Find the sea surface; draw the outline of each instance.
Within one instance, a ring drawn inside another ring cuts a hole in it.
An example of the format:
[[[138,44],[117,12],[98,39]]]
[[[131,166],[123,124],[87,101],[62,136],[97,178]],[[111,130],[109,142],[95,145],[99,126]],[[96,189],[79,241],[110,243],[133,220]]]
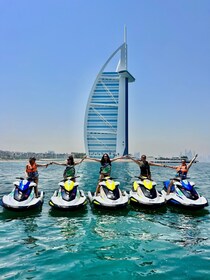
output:
[[[39,168],[39,189],[45,191],[45,197],[42,209],[38,212],[16,213],[3,209],[0,205],[0,279],[115,279],[172,279],[199,279],[206,280],[210,278],[210,207],[194,212],[166,207],[156,211],[132,208],[129,206],[126,210],[116,211],[101,211],[92,209],[89,202],[85,210],[71,213],[52,211],[48,203],[62,176],[64,167],[52,165],[47,168]],[[27,161],[0,162],[0,198],[11,191],[16,177],[23,176]],[[86,192],[95,190],[99,174],[99,162],[84,162],[76,167],[80,188]],[[128,191],[139,172],[138,166],[132,162],[113,162],[112,167],[112,176],[121,182],[121,188]],[[196,184],[197,190],[210,201],[210,163],[199,163],[192,165],[189,174],[191,178]],[[157,183],[157,189],[161,191],[164,180],[171,178],[174,174],[172,169],[157,167],[151,167],[152,177]]]

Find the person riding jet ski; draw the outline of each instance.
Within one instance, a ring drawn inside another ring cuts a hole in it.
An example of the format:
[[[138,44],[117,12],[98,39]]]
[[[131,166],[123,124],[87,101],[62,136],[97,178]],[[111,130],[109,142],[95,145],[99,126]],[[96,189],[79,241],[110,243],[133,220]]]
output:
[[[124,157],[119,157],[111,159],[107,153],[104,153],[101,159],[93,158],[88,157],[89,160],[94,160],[92,161],[100,162],[100,165],[101,163],[99,174],[100,172],[99,181],[100,183],[105,177],[109,177],[111,176],[111,172],[112,162],[116,161],[117,160],[121,159]],[[96,194],[98,194],[99,193],[100,185],[98,184],[96,188]]]
[[[36,168],[41,167],[46,167],[46,168],[50,165],[48,164],[37,164],[36,162],[36,158],[34,157],[30,157],[29,160],[28,164],[26,166],[25,175],[26,173],[26,178],[30,180],[35,182],[35,184],[34,189],[36,198],[38,198],[39,194],[38,189],[38,184],[39,178],[38,169]]]
[[[187,172],[188,174],[189,169],[196,158],[197,156],[196,154],[195,156],[188,165],[187,165],[185,160],[183,160],[181,165],[179,166],[164,166],[171,168],[176,169],[177,173],[177,177],[174,178],[170,180],[165,181],[163,190],[161,192],[165,198],[167,203],[176,206],[180,206],[189,209],[201,209],[207,206],[208,206],[208,202],[206,198],[200,195],[195,188],[195,183],[191,181],[189,181],[189,177],[187,177]]]
[[[138,177],[148,177],[146,178],[151,179],[151,175],[150,166],[156,166],[163,167],[163,165],[161,164],[156,163],[152,162],[148,162],[146,159],[146,155],[142,155],[140,159],[136,159],[128,155],[124,157],[130,159],[134,162],[139,166],[140,170],[140,176]]]
[[[69,155],[68,159],[67,157],[66,163],[54,162],[49,163],[52,164],[64,166],[66,167],[64,171],[63,176],[64,179],[70,177],[71,177],[73,181],[74,180],[76,171],[75,170],[75,166],[83,162],[84,160],[87,156],[84,156],[80,161],[76,162],[74,161],[74,157],[71,155]]]
[[[167,187],[167,195],[169,195],[170,194],[172,185],[176,182],[179,181],[183,180],[187,178],[187,174],[189,170],[196,158],[197,158],[198,154],[197,153],[187,166],[186,161],[187,160],[183,159],[182,158],[181,165],[177,166],[172,166],[164,165],[164,167],[175,169],[176,169],[177,173],[176,177],[170,180],[170,182],[168,186]]]

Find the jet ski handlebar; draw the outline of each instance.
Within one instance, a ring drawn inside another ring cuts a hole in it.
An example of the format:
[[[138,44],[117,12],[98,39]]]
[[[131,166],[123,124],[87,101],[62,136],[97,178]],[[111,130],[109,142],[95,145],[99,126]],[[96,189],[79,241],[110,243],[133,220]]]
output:
[[[80,177],[81,176],[76,176],[74,177],[67,177],[61,180],[60,182],[66,182],[68,180],[73,180]]]
[[[15,178],[21,180],[34,181],[35,178],[25,178],[21,177],[17,177]]]
[[[114,180],[118,179],[117,178],[109,177],[104,177],[106,178],[102,178],[101,181]]]
[[[146,179],[150,179],[146,176],[135,176],[133,177],[138,178],[142,180]]]

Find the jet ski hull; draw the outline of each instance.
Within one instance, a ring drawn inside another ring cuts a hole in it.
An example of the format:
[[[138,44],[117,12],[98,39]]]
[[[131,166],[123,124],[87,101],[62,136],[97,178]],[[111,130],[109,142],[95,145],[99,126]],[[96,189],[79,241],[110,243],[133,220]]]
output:
[[[4,195],[2,198],[2,205],[5,209],[15,211],[25,211],[35,209],[37,209],[41,207],[43,203],[44,199],[44,193],[42,190],[39,194],[39,196],[37,199],[34,195],[34,191],[33,190],[27,200],[19,201],[15,200],[14,198],[14,194],[15,188],[12,192],[7,195]]]
[[[150,198],[146,197],[143,195],[139,195],[139,193],[131,190],[129,194],[130,204],[131,204],[138,207],[153,208],[158,208],[164,205],[165,205],[165,199],[162,195],[162,194],[157,193],[157,197],[155,198]]]
[[[96,195],[96,194],[89,191],[88,194],[88,198],[90,202],[93,206],[97,208],[112,209],[117,209],[124,208],[128,205],[129,201],[129,199],[128,194],[124,191],[122,191],[122,195],[116,200],[112,200],[105,197],[102,198],[100,195]]]
[[[49,205],[53,208],[58,210],[69,211],[73,210],[80,209],[86,206],[87,202],[87,198],[82,190],[80,190],[76,192],[78,193],[77,194],[74,200],[68,201],[64,200],[60,194],[60,191],[55,191],[49,202]]]
[[[173,192],[168,195],[166,189],[164,188],[161,192],[166,201],[167,204],[175,206],[175,207],[179,207],[192,210],[199,210],[204,208],[208,206],[208,202],[206,198],[202,196],[201,197],[200,194],[196,200],[189,199],[183,195],[179,195],[175,192]]]
[[[147,178],[142,178],[139,180],[134,182],[131,189],[129,195],[131,205],[132,204],[136,206],[150,208],[157,208],[164,205],[165,203],[165,199],[156,189],[156,182]]]

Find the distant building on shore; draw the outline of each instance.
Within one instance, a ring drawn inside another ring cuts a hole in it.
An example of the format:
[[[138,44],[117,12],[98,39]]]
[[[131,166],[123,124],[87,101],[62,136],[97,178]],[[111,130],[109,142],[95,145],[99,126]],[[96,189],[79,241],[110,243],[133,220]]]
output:
[[[128,83],[135,81],[134,77],[127,71],[127,53],[126,34],[125,37],[125,42],[110,56],[101,69],[98,74],[91,90],[87,104],[84,125],[84,138],[86,154],[92,157],[101,157],[106,152],[112,157],[119,155],[123,155],[128,154]],[[106,72],[104,71],[107,66],[113,59],[120,52],[120,59],[117,66],[116,71]]]
[[[179,157],[150,157],[149,160],[156,163],[172,163],[181,164],[179,163],[183,160],[185,160],[187,164],[188,163],[192,160],[190,159],[186,156],[181,156]],[[194,163],[198,162],[198,160],[195,160]]]
[[[4,151],[0,150],[0,160],[17,160],[28,159],[33,156],[36,157],[37,160],[42,159],[66,159],[69,155],[69,153],[55,153],[54,151],[50,151],[43,153],[28,152],[24,152]],[[82,158],[85,154],[81,152],[72,152],[71,154],[76,158]]]

